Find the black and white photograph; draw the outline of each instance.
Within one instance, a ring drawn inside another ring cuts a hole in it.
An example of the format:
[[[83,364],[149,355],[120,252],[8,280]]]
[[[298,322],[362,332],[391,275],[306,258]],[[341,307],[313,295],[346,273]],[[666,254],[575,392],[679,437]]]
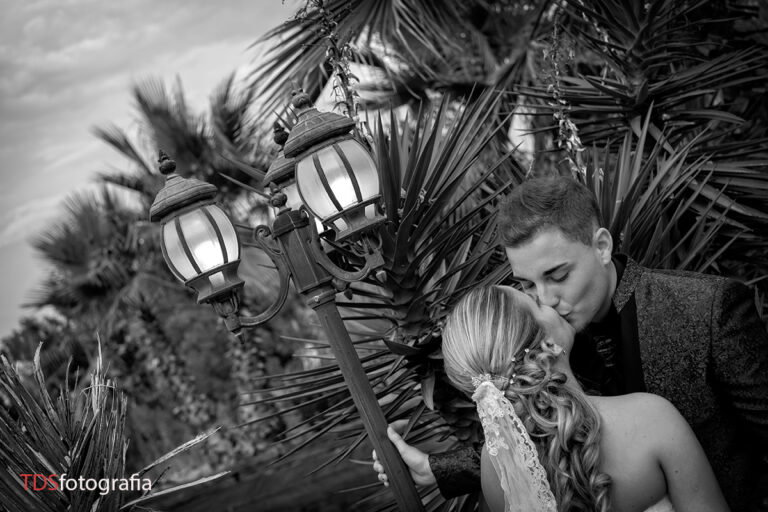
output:
[[[183,1],[0,0],[0,281],[0,512],[768,512],[768,4],[762,0],[265,0]]]

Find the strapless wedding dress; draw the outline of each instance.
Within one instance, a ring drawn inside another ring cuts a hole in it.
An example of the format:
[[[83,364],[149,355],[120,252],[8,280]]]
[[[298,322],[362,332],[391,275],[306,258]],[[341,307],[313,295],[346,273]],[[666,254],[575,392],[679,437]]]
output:
[[[651,507],[645,510],[644,512],[675,512],[675,511],[671,503],[667,497],[665,497],[657,503]]]

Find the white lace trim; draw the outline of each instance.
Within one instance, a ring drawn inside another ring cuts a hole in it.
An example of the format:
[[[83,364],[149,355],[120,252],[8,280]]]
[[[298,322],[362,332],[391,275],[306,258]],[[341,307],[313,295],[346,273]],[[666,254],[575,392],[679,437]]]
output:
[[[498,459],[494,464],[500,474],[501,483],[508,498],[508,510],[512,510],[512,503],[521,501],[519,496],[511,496],[513,485],[505,480],[525,478],[530,482],[513,482],[518,489],[521,483],[529,491],[533,491],[535,496],[534,501],[535,510],[526,509],[526,512],[557,512],[556,503],[548,482],[545,471],[538,458],[537,450],[522,422],[515,412],[511,403],[497,386],[495,380],[505,387],[509,379],[485,374],[478,378],[472,377],[476,388],[472,398],[477,404],[478,413],[484,429],[486,449],[491,456]],[[510,465],[518,466],[519,462],[512,450],[516,450],[525,469],[522,475]]]

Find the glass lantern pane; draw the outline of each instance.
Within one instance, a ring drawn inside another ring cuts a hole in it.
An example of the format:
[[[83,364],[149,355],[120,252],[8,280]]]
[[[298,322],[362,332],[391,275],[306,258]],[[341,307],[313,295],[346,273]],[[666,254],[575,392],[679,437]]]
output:
[[[169,266],[173,274],[182,281],[186,281],[198,275],[192,264],[185,253],[183,245],[177,234],[175,218],[163,224],[162,231],[162,243],[164,247]]]
[[[283,186],[281,190],[287,197],[286,206],[293,210],[297,210],[301,207],[302,203],[301,197],[300,197],[297,185],[295,179],[289,183]]]
[[[214,290],[224,286],[226,284],[226,280],[222,272],[216,272],[207,277],[211,286]]]
[[[223,238],[226,249],[226,262],[231,262],[240,258],[239,254],[240,248],[235,228],[230,219],[222,209],[214,205],[209,205],[205,207],[213,218]]]
[[[184,238],[200,270],[204,272],[225,263],[221,247],[214,227],[201,209],[197,209],[180,216],[179,219]]]
[[[343,209],[347,207],[358,203],[360,200],[354,188],[352,179],[350,178],[349,173],[342,160],[333,146],[322,149],[317,154],[322,168],[333,194],[340,205]]]
[[[379,194],[379,180],[377,168],[371,155],[359,142],[353,139],[348,139],[337,144],[346,157],[357,179],[363,201]]]
[[[346,222],[341,218],[334,220],[333,224],[337,232],[342,232],[348,229],[348,226]]]
[[[304,203],[314,214],[322,219],[330,216],[338,212],[332,201],[330,200],[323,184],[315,168],[311,154],[298,162],[296,169],[297,180],[299,184],[299,189]]]
[[[307,206],[319,217],[324,219],[379,194],[379,181],[374,161],[365,148],[357,141],[349,139],[321,149],[299,161],[297,165],[296,174],[301,196]],[[320,169],[315,165],[314,156],[316,156]],[[354,173],[355,181],[351,178],[350,173]],[[340,156],[339,151],[343,154],[344,158]]]

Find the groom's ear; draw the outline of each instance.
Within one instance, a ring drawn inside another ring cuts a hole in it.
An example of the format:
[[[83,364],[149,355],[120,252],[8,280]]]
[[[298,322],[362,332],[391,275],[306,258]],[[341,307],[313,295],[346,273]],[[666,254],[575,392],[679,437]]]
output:
[[[605,227],[600,227],[595,232],[593,236],[593,246],[597,252],[598,258],[604,265],[607,265],[611,260],[613,245],[612,237],[609,231]]]

